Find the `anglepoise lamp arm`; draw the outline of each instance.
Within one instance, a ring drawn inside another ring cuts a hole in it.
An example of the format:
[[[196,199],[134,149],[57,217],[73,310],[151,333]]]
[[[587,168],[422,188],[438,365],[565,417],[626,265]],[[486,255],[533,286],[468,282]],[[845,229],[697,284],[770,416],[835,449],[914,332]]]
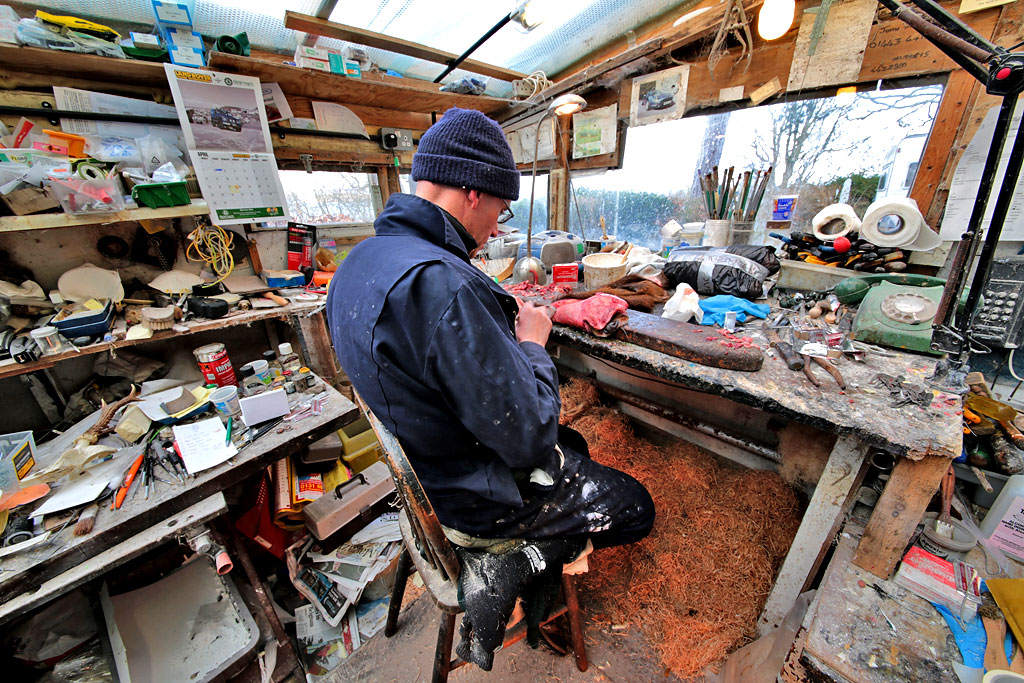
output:
[[[528,222],[527,251],[528,255],[532,254],[532,222],[533,218],[540,131],[542,123],[552,114],[561,115],[568,115],[579,111],[586,107],[586,102],[582,97],[572,94],[567,94],[556,98],[548,107],[537,123],[535,131],[535,146],[532,165],[530,206]]]
[[[455,59],[448,62],[444,71],[434,79],[433,83],[439,83],[460,65],[474,52],[510,21],[516,21],[528,32],[535,28],[537,24],[529,24],[525,16],[527,2],[521,2],[515,9],[505,16],[463,53]]]
[[[991,265],[1016,184],[1004,182],[999,190],[988,230],[983,241],[981,229],[1002,151],[1009,132],[1017,97],[1024,89],[1024,54],[1013,53],[993,44],[962,23],[933,0],[911,0],[932,19],[927,19],[896,0],[879,0],[897,17],[914,28],[984,85],[988,93],[1003,97],[971,216],[956,251],[933,325],[932,349],[948,353],[948,362],[954,368],[943,368],[951,375],[961,371],[973,347],[970,328],[973,316],[990,273]],[[1020,136],[1019,131],[1009,154],[1004,178],[1016,179],[1019,175],[1024,157],[1024,136]],[[963,314],[957,314],[957,303],[965,286],[968,272],[981,246]]]

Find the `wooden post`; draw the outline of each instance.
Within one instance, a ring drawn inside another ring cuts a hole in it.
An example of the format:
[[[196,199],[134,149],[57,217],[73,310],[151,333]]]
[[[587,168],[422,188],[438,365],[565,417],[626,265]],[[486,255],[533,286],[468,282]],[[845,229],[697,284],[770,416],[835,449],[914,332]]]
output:
[[[336,357],[326,324],[326,319],[323,311],[318,311],[311,316],[299,315],[293,316],[294,326],[302,344],[308,366],[329,384],[336,386],[339,380],[338,376],[340,372]]]
[[[566,231],[568,224],[568,193],[567,172],[563,169],[551,169],[549,176],[549,185],[548,189],[549,201],[549,207],[548,230]]]
[[[872,514],[853,561],[858,566],[884,579],[889,579],[924,512],[950,465],[948,457],[927,456],[921,460],[916,461],[904,458],[898,460]]]
[[[386,166],[386,176],[389,195],[401,192],[401,188],[398,168],[393,165]]]
[[[841,436],[834,446],[788,553],[758,621],[758,634],[764,635],[779,626],[808,581],[843,520],[863,475],[862,471],[868,447],[852,436]]]
[[[386,204],[391,193],[389,186],[387,167],[377,167],[376,172],[381,199],[381,208]]]

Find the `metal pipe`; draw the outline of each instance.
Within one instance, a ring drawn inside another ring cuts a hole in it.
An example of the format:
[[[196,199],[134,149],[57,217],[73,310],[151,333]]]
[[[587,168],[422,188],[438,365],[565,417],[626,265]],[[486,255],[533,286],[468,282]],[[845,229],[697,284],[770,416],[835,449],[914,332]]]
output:
[[[600,391],[617,400],[704,434],[711,436],[731,445],[777,463],[781,463],[781,457],[778,452],[770,448],[724,432],[716,428],[689,418],[671,409],[612,386],[595,379],[589,379],[598,386]]]
[[[449,74],[471,55],[477,48],[485,42],[506,24],[511,20],[511,13],[504,17],[462,54],[458,57],[448,62],[446,68],[439,76],[434,79],[433,83],[439,83]]]
[[[94,112],[83,112],[68,110],[62,110],[45,107],[0,106],[0,115],[35,117],[50,119],[68,118],[73,119],[131,123],[144,123],[158,125],[180,126],[179,118],[160,117],[124,114],[114,114]]]

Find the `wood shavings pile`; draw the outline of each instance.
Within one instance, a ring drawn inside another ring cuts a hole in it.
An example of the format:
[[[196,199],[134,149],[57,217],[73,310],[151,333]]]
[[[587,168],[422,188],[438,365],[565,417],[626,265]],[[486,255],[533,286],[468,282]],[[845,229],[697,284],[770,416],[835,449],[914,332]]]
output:
[[[635,435],[624,416],[597,403],[597,389],[585,381],[573,380],[562,388],[562,422],[577,430],[587,439],[593,460],[629,473],[648,488],[655,503],[657,516],[651,536],[636,544],[599,551],[583,581],[589,610],[598,622],[637,626],[658,649],[664,666],[674,674],[686,679],[722,662],[727,655],[755,638],[756,622],[801,520],[798,499],[793,491],[776,473],[724,467],[692,445],[680,442],[667,447],[659,447]]]

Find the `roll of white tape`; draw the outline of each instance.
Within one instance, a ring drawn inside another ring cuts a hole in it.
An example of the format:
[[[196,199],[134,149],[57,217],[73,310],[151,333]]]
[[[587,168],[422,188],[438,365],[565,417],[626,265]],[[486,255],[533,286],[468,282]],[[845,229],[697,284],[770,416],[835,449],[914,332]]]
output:
[[[851,206],[847,204],[834,204],[824,208],[816,214],[812,220],[813,234],[820,240],[826,242],[832,241],[853,231],[859,231],[861,222]]]
[[[103,170],[95,164],[87,163],[80,163],[77,167],[77,173],[82,179],[89,180],[98,180],[106,178]]]
[[[896,197],[879,200],[869,206],[861,225],[861,237],[871,243],[881,247],[890,247],[918,251],[928,251],[942,244],[939,235],[928,227],[914,199]]]

